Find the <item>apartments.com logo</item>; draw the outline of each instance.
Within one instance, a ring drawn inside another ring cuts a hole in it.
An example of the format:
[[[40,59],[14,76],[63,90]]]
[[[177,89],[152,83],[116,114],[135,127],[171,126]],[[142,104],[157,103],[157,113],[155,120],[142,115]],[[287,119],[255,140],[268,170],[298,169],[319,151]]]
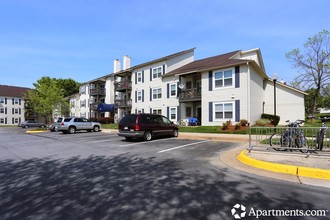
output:
[[[260,217],[275,217],[273,216],[280,217],[301,217],[305,216],[312,217],[326,217],[329,211],[330,210],[301,210],[299,209],[285,210],[269,209],[271,210],[254,209],[252,206],[248,211],[246,207],[244,205],[240,204],[236,203],[231,210],[231,213],[235,220],[236,219],[242,219],[247,216],[253,216],[257,219]]]

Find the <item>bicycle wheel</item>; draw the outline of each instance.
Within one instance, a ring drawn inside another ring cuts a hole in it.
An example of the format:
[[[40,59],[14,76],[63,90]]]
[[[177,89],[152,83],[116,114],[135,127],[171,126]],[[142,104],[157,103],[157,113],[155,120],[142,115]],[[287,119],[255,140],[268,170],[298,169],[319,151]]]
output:
[[[309,152],[308,139],[307,141],[306,137],[296,137],[295,140],[295,146],[298,148],[303,148],[300,151],[303,153],[307,153]]]
[[[280,148],[282,147],[282,134],[280,133],[276,133],[270,136],[272,137],[269,138],[269,142],[270,146],[272,146],[274,150],[279,151],[287,150],[285,149]]]
[[[317,137],[317,149],[321,151],[322,151],[324,142],[324,130],[320,130],[322,131],[318,132]]]

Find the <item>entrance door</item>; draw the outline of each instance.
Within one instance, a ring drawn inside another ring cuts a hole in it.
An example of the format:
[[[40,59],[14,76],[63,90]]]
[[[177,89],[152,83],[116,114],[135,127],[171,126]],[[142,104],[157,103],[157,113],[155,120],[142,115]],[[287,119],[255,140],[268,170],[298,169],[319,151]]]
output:
[[[197,107],[197,115],[198,123],[201,124],[201,119],[202,115],[200,114],[202,114],[201,107]]]

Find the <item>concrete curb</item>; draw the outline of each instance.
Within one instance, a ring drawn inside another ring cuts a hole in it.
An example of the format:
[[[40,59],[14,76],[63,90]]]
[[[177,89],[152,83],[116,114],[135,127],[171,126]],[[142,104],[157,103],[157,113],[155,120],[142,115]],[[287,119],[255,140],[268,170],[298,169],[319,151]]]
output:
[[[246,150],[243,150],[237,157],[238,160],[247,165],[258,168],[274,172],[287,174],[299,176],[303,177],[307,177],[321,179],[330,180],[330,170],[314,168],[298,166],[281,164],[274,163],[258,160],[255,159],[247,156],[246,154]]]
[[[29,130],[24,133],[39,133],[46,132],[46,130]]]

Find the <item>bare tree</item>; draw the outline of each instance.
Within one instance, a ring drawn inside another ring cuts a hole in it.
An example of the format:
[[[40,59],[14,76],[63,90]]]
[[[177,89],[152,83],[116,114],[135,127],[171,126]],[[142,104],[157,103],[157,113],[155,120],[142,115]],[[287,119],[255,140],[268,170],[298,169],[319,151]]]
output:
[[[324,30],[320,32],[313,37],[308,39],[304,46],[304,50],[302,53],[299,49],[295,49],[290,52],[286,54],[287,59],[294,63],[295,67],[299,68],[299,76],[295,77],[295,82],[300,88],[304,89],[308,89],[312,88],[315,89],[315,93],[311,94],[313,96],[312,99],[313,112],[315,113],[317,109],[317,101],[320,96],[322,88],[327,86],[329,84],[330,80],[330,34],[328,30]]]

